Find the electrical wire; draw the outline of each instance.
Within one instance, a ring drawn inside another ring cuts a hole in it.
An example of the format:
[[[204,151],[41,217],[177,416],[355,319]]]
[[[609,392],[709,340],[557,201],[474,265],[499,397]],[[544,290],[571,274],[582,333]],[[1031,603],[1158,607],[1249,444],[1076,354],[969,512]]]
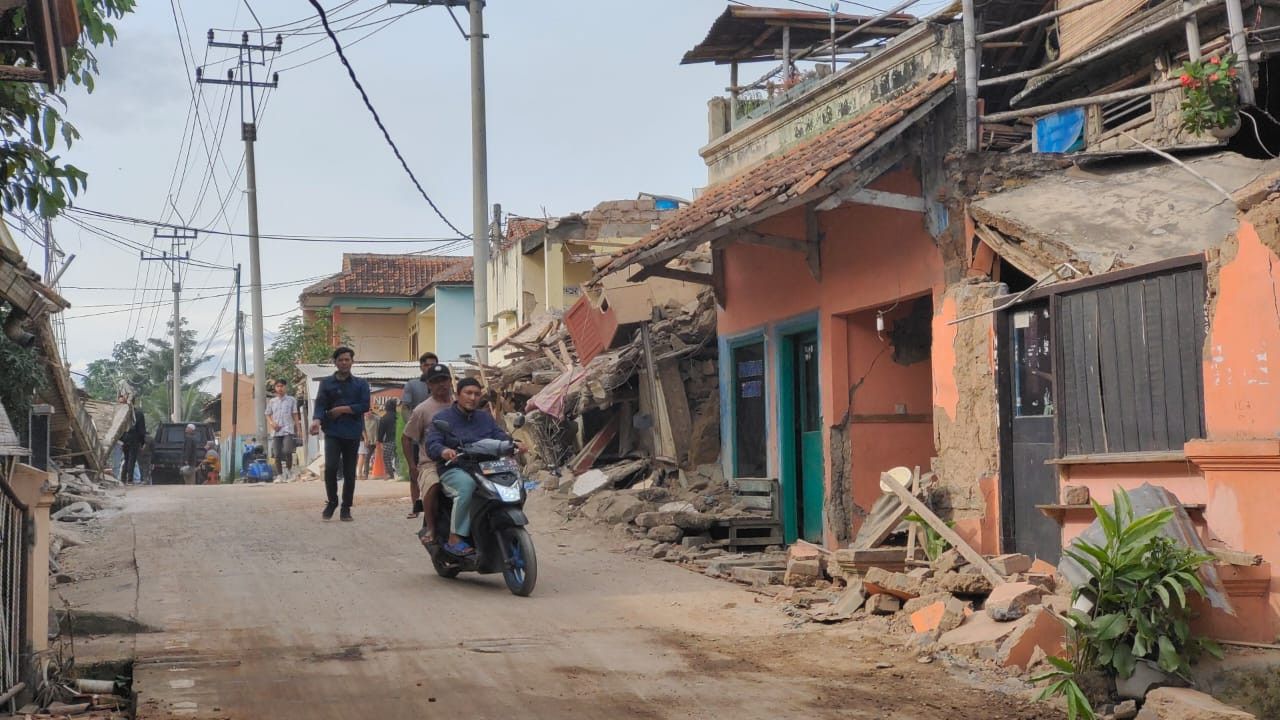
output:
[[[453,242],[461,240],[466,241],[469,237],[462,236],[450,237],[399,235],[382,236],[372,235],[341,235],[269,234],[259,234],[259,239],[271,239],[285,241],[312,242],[342,242],[362,241],[379,243],[436,242]],[[206,234],[248,239],[249,234],[211,230],[201,230],[173,224],[75,206],[70,206],[67,211],[91,216],[105,220],[147,227],[176,230],[195,230]]]
[[[358,78],[350,62],[346,56],[341,43],[331,28],[325,11],[318,0],[308,0],[319,15],[320,20],[350,78],[386,141],[415,187],[437,216],[453,231],[464,237],[469,237],[449,220],[426,192],[414,174],[397,146],[394,142]]]
[[[370,25],[381,23],[380,26],[360,37],[347,43],[346,47],[350,48],[387,28],[407,16],[424,8],[423,6],[414,9],[391,18],[385,19],[374,23],[370,23]],[[337,52],[330,52],[323,55],[281,69],[280,72],[286,72],[298,69],[330,57],[334,56]]]

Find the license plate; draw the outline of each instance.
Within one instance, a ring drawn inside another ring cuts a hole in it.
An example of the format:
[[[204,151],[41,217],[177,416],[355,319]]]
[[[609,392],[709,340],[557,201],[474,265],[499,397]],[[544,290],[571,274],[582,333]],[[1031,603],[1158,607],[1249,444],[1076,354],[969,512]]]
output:
[[[480,469],[483,475],[490,475],[518,471],[518,465],[514,460],[508,459],[501,460],[488,461],[480,463]]]

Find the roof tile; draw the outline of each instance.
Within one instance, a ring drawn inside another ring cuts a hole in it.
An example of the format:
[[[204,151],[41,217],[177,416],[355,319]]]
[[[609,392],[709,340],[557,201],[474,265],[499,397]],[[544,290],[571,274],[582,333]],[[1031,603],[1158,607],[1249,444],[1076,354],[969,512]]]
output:
[[[420,294],[429,284],[446,275],[453,281],[471,280],[471,258],[460,256],[344,253],[341,272],[307,287],[302,292],[302,296],[329,295],[344,295],[410,297]]]

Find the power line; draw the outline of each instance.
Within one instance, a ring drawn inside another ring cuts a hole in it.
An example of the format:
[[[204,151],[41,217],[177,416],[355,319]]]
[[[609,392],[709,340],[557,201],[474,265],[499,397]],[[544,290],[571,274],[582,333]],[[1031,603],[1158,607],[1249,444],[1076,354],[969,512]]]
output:
[[[294,234],[259,234],[259,238],[301,242],[330,242],[339,243],[356,242],[389,243],[448,242],[470,239],[464,236],[450,237],[399,235],[384,236],[370,235],[316,235]],[[185,226],[80,207],[67,207],[68,211],[91,216],[105,220],[147,227],[181,229]],[[200,230],[206,234],[240,238],[247,238],[249,234],[211,230]]]
[[[380,24],[380,26],[348,43],[346,47],[349,48],[376,34],[389,27],[398,21],[409,15],[422,9],[423,8],[419,7],[394,17],[374,22],[368,25]],[[337,53],[330,52],[311,59],[281,69],[280,72],[285,72],[301,68],[327,58],[331,57]]]
[[[469,237],[448,219],[426,192],[414,174],[390,135],[346,56],[341,43],[331,28],[325,10],[317,0],[308,0],[319,15],[320,20],[351,80],[391,149],[415,187],[434,212],[449,228],[463,237]]]

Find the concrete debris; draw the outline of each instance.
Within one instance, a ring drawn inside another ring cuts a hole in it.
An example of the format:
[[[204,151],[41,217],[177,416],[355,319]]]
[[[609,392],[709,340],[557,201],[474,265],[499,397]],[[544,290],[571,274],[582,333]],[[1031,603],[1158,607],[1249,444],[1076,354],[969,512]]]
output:
[[[1136,714],[1137,720],[1257,720],[1255,715],[1229,706],[1204,693],[1186,688],[1159,688],[1147,694],[1142,710]]]
[[[1022,582],[1013,582],[996,586],[991,592],[984,605],[984,609],[991,618],[997,621],[1004,622],[1016,620],[1026,615],[1029,609],[1040,601],[1042,594],[1042,589],[1030,583]]]
[[[683,532],[679,527],[673,524],[657,525],[649,530],[647,536],[649,539],[664,543],[675,543],[681,540]]]
[[[811,559],[791,558],[788,563],[784,580],[784,584],[794,587],[802,587],[810,585],[824,578],[823,565],[821,559],[815,558]]]
[[[586,472],[576,478],[572,484],[572,491],[575,496],[582,497],[602,488],[610,484],[609,476],[601,470],[595,469]]]
[[[902,603],[900,599],[891,595],[883,594],[873,594],[867,599],[866,604],[867,611],[871,614],[876,615],[890,615],[896,613],[901,609]]]
[[[88,502],[80,501],[71,504],[52,514],[51,518],[56,521],[61,521],[78,522],[88,520],[94,518],[95,510]]]
[[[1033,562],[1031,558],[1025,555],[1019,554],[1008,554],[996,556],[990,559],[989,562],[994,569],[1003,576],[1007,577],[1028,571],[1031,567]]]
[[[1090,502],[1090,492],[1088,486],[1074,485],[1067,485],[1062,488],[1061,501],[1063,505],[1088,505]]]

